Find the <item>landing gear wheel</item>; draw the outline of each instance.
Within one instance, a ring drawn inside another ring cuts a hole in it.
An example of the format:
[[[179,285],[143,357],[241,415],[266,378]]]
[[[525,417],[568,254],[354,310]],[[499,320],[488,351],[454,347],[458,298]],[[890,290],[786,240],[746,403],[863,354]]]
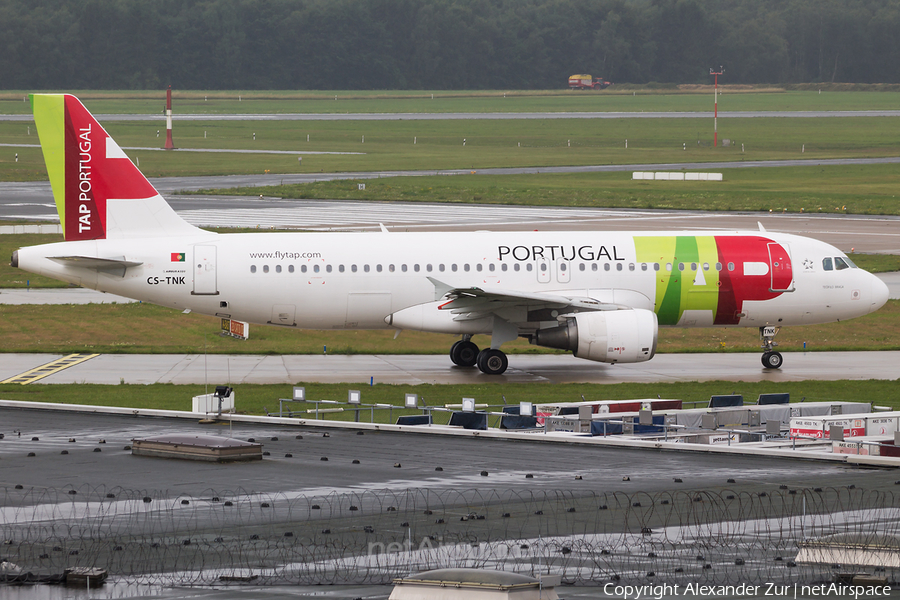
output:
[[[477,345],[470,341],[466,340],[461,340],[454,343],[450,350],[450,357],[452,362],[458,366],[467,367],[471,367],[476,365],[479,352]]]
[[[781,353],[774,351],[769,352],[764,352],[762,356],[762,365],[767,369],[777,369],[781,367],[783,363],[783,359]]]
[[[494,349],[485,349],[478,354],[477,361],[477,366],[483,373],[491,375],[498,375],[504,373],[508,366],[508,359],[504,352]]]

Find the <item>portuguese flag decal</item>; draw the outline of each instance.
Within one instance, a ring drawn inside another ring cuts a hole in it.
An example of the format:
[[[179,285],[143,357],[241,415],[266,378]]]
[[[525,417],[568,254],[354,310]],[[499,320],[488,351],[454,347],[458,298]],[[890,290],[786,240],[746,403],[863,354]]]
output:
[[[181,252],[179,253],[171,253],[171,262],[185,262],[185,253]]]

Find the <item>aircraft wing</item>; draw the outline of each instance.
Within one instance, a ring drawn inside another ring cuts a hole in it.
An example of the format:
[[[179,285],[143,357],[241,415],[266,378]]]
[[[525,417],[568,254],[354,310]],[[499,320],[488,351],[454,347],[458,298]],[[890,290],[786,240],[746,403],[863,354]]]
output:
[[[601,302],[589,297],[527,292],[493,289],[489,287],[476,287],[462,288],[449,286],[433,278],[429,278],[435,286],[436,300],[446,300],[439,306],[439,310],[449,310],[456,316],[453,320],[472,320],[518,308],[530,312],[545,309],[555,311],[559,314],[578,311],[620,310],[627,307]]]

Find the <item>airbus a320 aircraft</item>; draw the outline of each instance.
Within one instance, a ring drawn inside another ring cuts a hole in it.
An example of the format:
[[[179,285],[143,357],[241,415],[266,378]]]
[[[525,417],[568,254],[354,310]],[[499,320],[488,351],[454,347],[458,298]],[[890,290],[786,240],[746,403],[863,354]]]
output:
[[[694,327],[732,326],[760,328],[764,368],[779,368],[783,363],[773,338],[781,326],[841,321],[873,312],[885,304],[889,290],[878,278],[856,267],[844,253],[826,243],[798,236],[760,231],[394,233],[253,233],[217,234],[196,228],[180,218],[74,95],[33,95],[31,104],[66,241],[18,249],[12,256],[12,266],[78,285],[182,310],[295,329],[409,329],[462,336],[450,349],[450,360],[461,367],[477,366],[485,374],[502,374],[509,364],[501,345],[522,336],[537,345],[571,351],[577,357],[604,363],[630,363],[650,360],[655,355],[659,326]],[[480,350],[470,339],[477,334],[491,335],[490,347]]]

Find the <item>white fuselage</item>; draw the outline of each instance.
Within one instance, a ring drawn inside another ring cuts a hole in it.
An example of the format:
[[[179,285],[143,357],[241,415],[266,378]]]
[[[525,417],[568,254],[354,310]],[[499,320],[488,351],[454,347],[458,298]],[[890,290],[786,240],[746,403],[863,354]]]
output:
[[[475,288],[584,297],[611,304],[651,310],[660,316],[660,325],[689,326],[733,325],[737,326],[792,325],[838,321],[866,314],[882,306],[888,294],[882,281],[856,267],[835,268],[834,258],[846,256],[829,244],[798,236],[760,232],[534,232],[419,233],[284,233],[215,234],[198,231],[197,236],[67,242],[19,249],[19,268],[87,287],[165,306],[256,323],[302,328],[333,329],[413,328],[450,333],[490,333],[490,323],[455,324],[450,315],[437,315],[427,310],[424,317],[393,323],[390,316],[410,308],[439,301],[435,280],[452,288]],[[95,269],[51,257],[87,256],[128,260],[139,265],[121,269]],[[554,316],[521,314],[503,317],[519,324],[520,334],[546,325]],[[743,239],[752,240],[758,250],[722,249]],[[724,293],[738,298],[737,309],[722,300]],[[777,247],[785,252],[780,264],[770,248]],[[775,280],[777,270],[787,266],[782,282]]]

